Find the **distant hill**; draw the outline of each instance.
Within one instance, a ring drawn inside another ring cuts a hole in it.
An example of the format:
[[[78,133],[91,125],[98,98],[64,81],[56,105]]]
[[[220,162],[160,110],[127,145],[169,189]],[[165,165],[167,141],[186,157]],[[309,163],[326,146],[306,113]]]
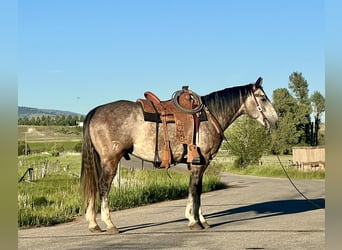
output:
[[[45,116],[55,117],[56,115],[63,116],[61,115],[69,116],[67,115],[76,116],[80,116],[84,114],[75,113],[75,112],[56,110],[50,109],[46,109],[34,108],[30,107],[18,106],[18,118],[28,117],[28,118]]]

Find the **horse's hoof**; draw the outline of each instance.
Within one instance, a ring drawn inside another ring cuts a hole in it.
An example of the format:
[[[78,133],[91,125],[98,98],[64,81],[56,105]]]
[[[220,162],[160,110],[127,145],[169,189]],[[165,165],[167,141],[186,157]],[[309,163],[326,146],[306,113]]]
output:
[[[207,222],[202,222],[202,227],[203,225],[204,229],[207,229],[211,227]]]
[[[102,232],[101,228],[97,225],[95,227],[91,228],[89,228],[89,231],[93,233],[97,233]]]
[[[107,231],[108,234],[118,234],[119,232],[119,230],[114,226],[115,227],[108,228]]]
[[[189,229],[192,230],[202,230],[203,228],[199,223],[195,223],[191,225],[189,225]]]

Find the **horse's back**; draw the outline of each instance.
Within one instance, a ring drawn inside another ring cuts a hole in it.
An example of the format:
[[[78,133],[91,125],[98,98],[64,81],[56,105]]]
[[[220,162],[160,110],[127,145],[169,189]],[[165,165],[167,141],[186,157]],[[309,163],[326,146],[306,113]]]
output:
[[[97,107],[91,111],[92,115],[89,121],[89,133],[95,149],[102,155],[106,155],[110,153],[123,153],[131,148],[134,140],[133,136],[134,127],[143,121],[143,115],[141,107],[139,104],[131,101],[121,100],[102,105]]]
[[[136,108],[140,106],[139,105],[138,103],[127,100],[120,100],[112,102],[111,102],[98,106],[93,109],[98,115],[102,115],[104,113],[113,112],[118,113],[116,112],[120,112],[123,110],[131,110]]]

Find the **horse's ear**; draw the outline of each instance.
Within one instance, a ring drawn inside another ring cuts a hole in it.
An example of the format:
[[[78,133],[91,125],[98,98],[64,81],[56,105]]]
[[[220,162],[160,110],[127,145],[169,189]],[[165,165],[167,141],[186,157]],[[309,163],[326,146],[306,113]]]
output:
[[[259,77],[256,82],[255,84],[256,88],[258,88],[262,87],[262,85],[263,79],[260,77]]]

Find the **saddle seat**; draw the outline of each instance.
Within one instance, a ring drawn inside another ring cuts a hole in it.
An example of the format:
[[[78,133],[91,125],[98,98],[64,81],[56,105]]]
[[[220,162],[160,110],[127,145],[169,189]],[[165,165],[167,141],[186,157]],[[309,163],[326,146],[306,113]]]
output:
[[[179,94],[175,96],[171,99],[166,101],[162,101],[154,94],[148,91],[144,93],[145,99],[138,99],[137,102],[140,103],[144,112],[144,117],[145,121],[156,122],[156,134],[155,163],[160,164],[160,167],[169,167],[172,161],[172,157],[167,126],[168,123],[174,123],[176,124],[174,132],[179,143],[187,145],[187,163],[198,164],[200,163],[200,156],[196,145],[195,136],[198,132],[199,122],[199,114],[204,112],[199,111],[194,113],[190,111],[194,111],[198,106],[198,100],[195,99],[192,91],[188,89],[188,86],[184,86],[181,91],[178,91]],[[158,153],[158,123],[162,123],[164,135],[164,147],[163,156],[161,162]]]
[[[145,117],[145,120],[151,121],[155,121],[156,115],[157,114],[159,119],[159,123],[161,120],[159,116],[164,115],[162,116],[166,116],[166,121],[169,122],[176,122],[176,117],[178,113],[182,113],[175,105],[173,100],[172,99],[164,101],[162,101],[153,93],[148,91],[144,93],[144,95],[146,99],[138,99],[138,101],[142,104],[144,112],[146,113],[147,117]],[[148,114],[153,114],[153,115],[149,117]]]

